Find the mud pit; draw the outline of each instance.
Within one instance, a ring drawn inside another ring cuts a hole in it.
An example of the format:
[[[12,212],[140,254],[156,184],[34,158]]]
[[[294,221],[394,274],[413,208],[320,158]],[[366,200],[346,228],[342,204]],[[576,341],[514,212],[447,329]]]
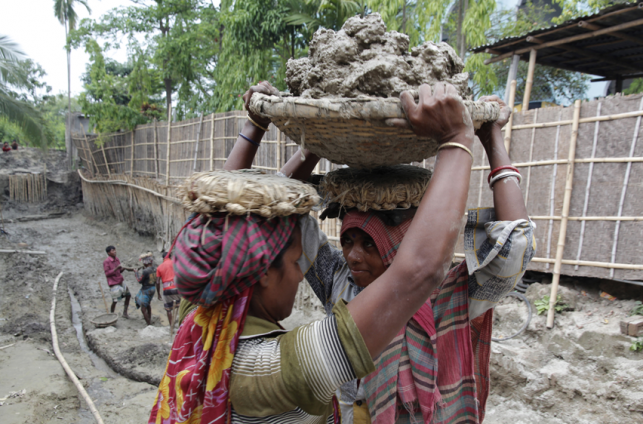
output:
[[[409,36],[394,31],[386,32],[386,27],[379,14],[373,13],[363,19],[357,16],[348,19],[339,32],[320,28],[314,35],[309,48],[309,57],[289,60],[287,66],[286,81],[292,94],[306,98],[342,97],[353,98],[361,96],[398,97],[402,91],[417,89],[422,83],[431,84],[439,81],[452,83],[464,99],[471,93],[468,87],[468,74],[462,72],[464,64],[452,48],[446,43],[437,43],[427,42],[408,51],[409,45]]]

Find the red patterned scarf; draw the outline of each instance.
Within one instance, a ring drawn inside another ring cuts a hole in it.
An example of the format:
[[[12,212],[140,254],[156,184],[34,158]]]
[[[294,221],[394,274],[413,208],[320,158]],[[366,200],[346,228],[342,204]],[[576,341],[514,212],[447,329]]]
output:
[[[489,373],[488,367],[492,317],[491,310],[475,320],[470,325],[468,317],[468,276],[466,263],[462,262],[449,273],[443,282],[379,357],[375,359],[376,371],[363,380],[373,424],[393,424],[399,415],[411,415],[410,422],[420,414],[424,423],[482,422],[488,389]],[[396,226],[387,226],[375,213],[350,211],[344,218],[341,233],[351,228],[358,228],[366,232],[374,241],[385,265],[391,265],[402,240],[411,223],[411,218]]]
[[[269,220],[255,215],[241,216],[227,216],[223,213],[210,216],[198,215],[187,223],[175,238],[175,279],[177,287],[182,296],[200,306],[188,315],[178,330],[149,420],[149,424],[200,423],[228,423],[231,410],[229,403],[229,387],[232,362],[245,321],[253,286],[268,269],[270,265],[286,244],[298,219],[297,215]]]

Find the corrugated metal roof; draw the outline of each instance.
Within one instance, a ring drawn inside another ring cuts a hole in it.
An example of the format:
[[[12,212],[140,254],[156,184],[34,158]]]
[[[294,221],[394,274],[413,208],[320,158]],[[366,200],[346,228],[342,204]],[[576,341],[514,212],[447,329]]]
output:
[[[574,19],[561,24],[537,30],[521,36],[511,37],[472,49],[474,53],[488,52],[496,56],[490,60],[495,61],[502,57],[509,57],[514,54],[520,55],[522,60],[527,60],[531,49],[537,49],[537,63],[564,69],[614,78],[643,72],[643,0],[635,3],[625,3],[606,8],[595,14]],[[618,25],[625,26],[616,32],[606,28],[613,27]],[[596,35],[591,35],[597,30],[601,31]],[[581,21],[586,26],[580,27]]]

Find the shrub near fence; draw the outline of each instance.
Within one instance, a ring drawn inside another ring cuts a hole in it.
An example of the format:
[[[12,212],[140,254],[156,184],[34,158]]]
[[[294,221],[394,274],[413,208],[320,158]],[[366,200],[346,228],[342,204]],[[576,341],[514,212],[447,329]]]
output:
[[[504,129],[513,162],[523,173],[522,187],[529,213],[536,224],[537,254],[529,269],[573,275],[637,280],[643,278],[643,217],[641,213],[643,198],[643,136],[640,130],[643,111],[643,95],[611,97],[588,102],[577,102],[574,106],[539,109],[514,114],[512,127]],[[135,131],[108,135],[102,147],[96,147],[94,135],[74,134],[73,138],[84,166],[83,181],[84,198],[89,210],[98,215],[112,216],[158,237],[159,247],[167,247],[187,216],[175,194],[176,186],[192,172],[221,169],[246,119],[244,112],[234,111],[173,123],[159,122],[137,127]],[[252,166],[270,173],[275,172],[296,152],[298,146],[271,125]],[[474,149],[475,157],[468,200],[468,208],[492,206],[492,194],[486,183],[489,170],[484,150],[477,144]],[[338,243],[339,223],[335,220],[327,220],[320,224],[333,243]],[[339,166],[322,160],[315,171],[323,174]],[[431,158],[415,165],[431,168],[435,159]],[[456,258],[463,258],[461,239],[456,251]]]

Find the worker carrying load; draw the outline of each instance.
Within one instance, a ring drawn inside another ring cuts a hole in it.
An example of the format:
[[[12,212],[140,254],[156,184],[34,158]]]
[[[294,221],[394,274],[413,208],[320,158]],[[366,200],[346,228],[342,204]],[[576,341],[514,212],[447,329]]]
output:
[[[412,93],[402,92],[399,103],[405,118],[388,122],[394,127],[411,131],[418,140],[433,140],[437,154],[433,172],[386,162],[389,168],[368,169],[370,165],[356,162],[358,169],[347,168],[328,174],[323,182],[325,216],[342,218],[341,249],[333,247],[308,212],[312,197],[309,186],[294,180],[307,180],[320,157],[303,149],[291,158],[278,176],[259,176],[250,169],[271,117],[252,108],[254,97],[278,98],[279,93],[266,82],[253,87],[243,97],[249,116],[224,167],[229,171],[194,175],[183,185],[183,205],[195,214],[176,237],[174,248],[177,289],[194,307],[187,312],[175,340],[149,422],[252,423],[286,422],[333,423],[427,423],[482,422],[489,388],[489,352],[494,304],[518,282],[535,252],[533,224],[529,221],[520,189],[520,174],[511,164],[499,132],[511,112],[497,97],[482,99],[498,111],[497,118],[475,130],[470,113],[453,84],[438,82],[417,87],[417,102]],[[479,141],[486,151],[492,168],[489,185],[494,195],[494,208],[469,211],[464,232],[465,261],[449,270],[464,215],[473,158],[471,150]],[[328,318],[286,332],[278,322],[290,315],[299,283],[304,275],[324,305]],[[302,121],[324,121],[323,114]],[[401,139],[396,147],[404,151],[407,140]],[[345,25],[359,26],[352,17]],[[373,152],[362,150],[369,161]],[[335,150],[355,147],[335,145]],[[354,37],[369,26],[364,24]]]

